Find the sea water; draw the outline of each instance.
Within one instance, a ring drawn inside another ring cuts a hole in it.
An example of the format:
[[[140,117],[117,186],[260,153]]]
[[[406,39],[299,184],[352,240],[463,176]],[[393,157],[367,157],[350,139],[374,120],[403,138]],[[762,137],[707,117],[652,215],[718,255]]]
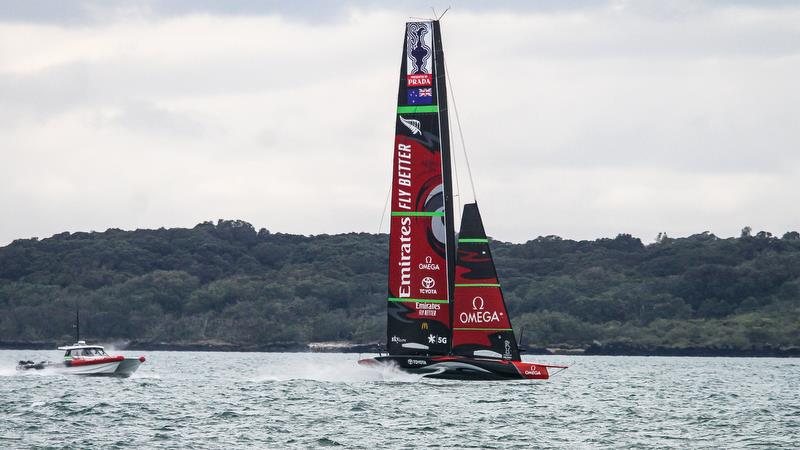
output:
[[[595,357],[533,356],[524,359],[572,367],[547,381],[465,382],[426,379],[387,368],[376,370],[358,366],[356,354],[184,352],[123,352],[128,356],[146,355],[147,361],[130,379],[92,378],[54,374],[45,371],[17,373],[13,367],[19,359],[59,360],[60,351],[0,351],[0,448],[269,448],[341,446],[348,448],[665,448],[735,448],[753,446],[768,448],[800,448],[800,360],[763,358]]]

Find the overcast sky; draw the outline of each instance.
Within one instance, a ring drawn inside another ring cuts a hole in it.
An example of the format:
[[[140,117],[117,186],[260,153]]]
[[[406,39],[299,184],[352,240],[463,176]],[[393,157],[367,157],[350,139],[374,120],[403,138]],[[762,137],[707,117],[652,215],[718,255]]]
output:
[[[501,240],[519,242],[550,234],[578,240],[630,233],[650,243],[660,231],[675,237],[707,231],[733,237],[745,225],[779,235],[800,227],[800,2],[645,1],[571,2],[467,2],[426,0],[399,2],[265,2],[247,1],[93,2],[37,1],[0,3],[0,246],[19,238],[48,237],[58,232],[192,226],[204,220],[241,219],[274,232],[313,234],[378,230],[390,180],[397,83],[405,20],[454,4],[443,20],[443,44],[487,233]],[[464,173],[459,177],[463,202],[473,199]]]

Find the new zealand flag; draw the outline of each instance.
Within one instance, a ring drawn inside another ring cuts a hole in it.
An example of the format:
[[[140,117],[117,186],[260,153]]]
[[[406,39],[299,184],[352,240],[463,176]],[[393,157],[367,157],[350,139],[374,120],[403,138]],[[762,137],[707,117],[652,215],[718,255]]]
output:
[[[433,103],[432,88],[412,88],[407,90],[407,103],[410,105],[429,105]]]

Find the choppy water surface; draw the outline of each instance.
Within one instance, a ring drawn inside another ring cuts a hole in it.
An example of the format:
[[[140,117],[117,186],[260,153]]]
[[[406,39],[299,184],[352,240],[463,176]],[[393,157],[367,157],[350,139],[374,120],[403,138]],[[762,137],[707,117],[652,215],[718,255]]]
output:
[[[37,373],[17,373],[13,367],[18,359],[59,359],[60,352],[24,351],[0,351],[0,448],[59,447],[88,448],[221,448],[244,447],[271,448],[334,446],[376,448],[675,447],[733,447],[800,448],[800,359],[773,359],[629,357],[539,357],[530,359],[573,366],[551,380],[532,382],[460,382],[426,379],[390,371],[378,372],[355,365],[359,355],[275,353],[125,352],[130,356],[145,353],[149,361],[130,379],[93,378]]]

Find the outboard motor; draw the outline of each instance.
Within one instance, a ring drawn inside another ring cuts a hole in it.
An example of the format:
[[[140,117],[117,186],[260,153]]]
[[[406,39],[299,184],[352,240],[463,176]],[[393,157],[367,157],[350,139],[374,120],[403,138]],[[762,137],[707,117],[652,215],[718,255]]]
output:
[[[17,370],[24,370],[33,369],[40,370],[45,368],[46,362],[42,361],[38,363],[30,360],[22,360],[18,362]]]

